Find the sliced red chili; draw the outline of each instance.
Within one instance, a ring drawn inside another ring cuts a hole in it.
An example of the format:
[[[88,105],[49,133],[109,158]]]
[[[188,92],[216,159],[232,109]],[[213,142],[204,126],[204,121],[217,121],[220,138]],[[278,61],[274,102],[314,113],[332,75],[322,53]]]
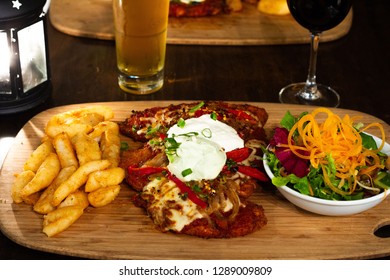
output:
[[[199,206],[204,209],[207,207],[207,203],[200,199],[192,190],[192,189],[187,186],[187,185],[174,175],[169,172],[168,173],[168,179],[169,179],[174,182],[183,194],[186,193],[189,199],[193,202]]]
[[[261,171],[254,167],[241,165],[238,165],[237,168],[238,172],[251,177],[258,180],[263,181],[265,182],[269,180],[267,176]]]
[[[202,109],[199,109],[194,112],[194,117],[197,118],[201,117],[203,115],[207,114],[207,111],[206,111]]]
[[[159,137],[163,140],[165,140],[167,138],[167,134],[165,133],[159,133]]]
[[[128,168],[128,173],[132,175],[132,176],[143,177],[158,173],[162,172],[163,171],[167,169],[164,167],[158,167],[146,166],[142,167],[130,166]]]
[[[232,109],[228,109],[228,112],[232,114],[238,118],[240,119],[251,120],[255,120],[252,116],[245,112],[241,110]]]
[[[251,152],[249,148],[245,147],[241,148],[240,148],[227,152],[226,154],[227,158],[232,160],[236,162],[241,162],[248,158],[249,157]]]

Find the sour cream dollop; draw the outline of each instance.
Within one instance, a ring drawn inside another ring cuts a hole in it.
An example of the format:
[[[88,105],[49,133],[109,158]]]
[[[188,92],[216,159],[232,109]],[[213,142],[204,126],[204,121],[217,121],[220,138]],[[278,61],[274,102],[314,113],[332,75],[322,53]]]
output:
[[[204,179],[209,180],[215,179],[221,171],[226,162],[226,152],[239,148],[245,147],[243,139],[239,137],[235,129],[222,122],[213,119],[209,114],[197,118],[187,119],[179,125],[177,124],[171,127],[167,133],[169,138],[174,138],[176,142],[180,144],[177,149],[175,154],[169,157],[170,162],[168,166],[168,170],[183,181],[200,180]]]

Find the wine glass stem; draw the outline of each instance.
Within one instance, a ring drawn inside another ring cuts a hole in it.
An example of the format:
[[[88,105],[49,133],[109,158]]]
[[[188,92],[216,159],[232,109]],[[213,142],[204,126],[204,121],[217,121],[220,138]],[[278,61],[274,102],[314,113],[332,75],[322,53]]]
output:
[[[320,37],[320,33],[316,32],[312,32],[310,38],[311,39],[310,44],[311,47],[310,52],[310,57],[308,74],[304,88],[303,88],[299,94],[303,99],[308,100],[315,100],[319,98],[320,98],[320,94],[318,90],[317,89],[316,76],[316,72],[317,56]]]

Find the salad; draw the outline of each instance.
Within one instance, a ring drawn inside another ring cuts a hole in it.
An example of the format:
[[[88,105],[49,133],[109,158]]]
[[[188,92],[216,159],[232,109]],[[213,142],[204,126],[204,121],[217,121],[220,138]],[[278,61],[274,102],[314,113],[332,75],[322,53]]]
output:
[[[298,116],[294,116],[288,111],[280,122],[280,127],[275,128],[274,133],[266,150],[265,155],[269,166],[274,175],[272,182],[276,187],[287,186],[305,195],[330,200],[344,201],[361,199],[372,196],[390,189],[390,157],[381,151],[385,144],[385,134],[381,123],[372,123],[366,126],[361,123],[356,122],[358,118],[347,115],[341,118],[326,108],[319,108],[310,113],[304,112]],[[379,130],[381,135],[379,145],[373,136],[365,132],[370,128],[375,128]]]

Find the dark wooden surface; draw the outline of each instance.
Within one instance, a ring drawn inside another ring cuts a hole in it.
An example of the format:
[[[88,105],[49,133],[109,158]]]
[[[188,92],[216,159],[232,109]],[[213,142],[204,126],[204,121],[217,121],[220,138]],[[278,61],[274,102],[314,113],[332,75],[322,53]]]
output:
[[[127,95],[117,87],[115,47],[113,41],[104,41],[74,37],[59,32],[48,24],[50,58],[53,90],[48,101],[28,112],[0,117],[0,137],[14,136],[29,119],[38,113],[49,108],[68,104],[107,101],[178,100],[201,99],[235,101],[253,101],[278,103],[278,93],[280,89],[291,82],[304,81],[307,73],[309,50],[309,45],[238,46],[196,46],[168,45],[166,61],[165,86],[162,90],[152,95],[144,96]],[[390,45],[385,37],[389,35],[388,16],[390,12],[390,2],[386,0],[356,0],[354,7],[354,16],[352,28],[346,36],[336,41],[320,44],[317,71],[317,81],[331,86],[339,92],[341,97],[341,108],[357,110],[370,114],[390,124],[389,95],[389,53]],[[35,251],[16,244],[0,233],[0,259],[69,259],[70,257]]]

